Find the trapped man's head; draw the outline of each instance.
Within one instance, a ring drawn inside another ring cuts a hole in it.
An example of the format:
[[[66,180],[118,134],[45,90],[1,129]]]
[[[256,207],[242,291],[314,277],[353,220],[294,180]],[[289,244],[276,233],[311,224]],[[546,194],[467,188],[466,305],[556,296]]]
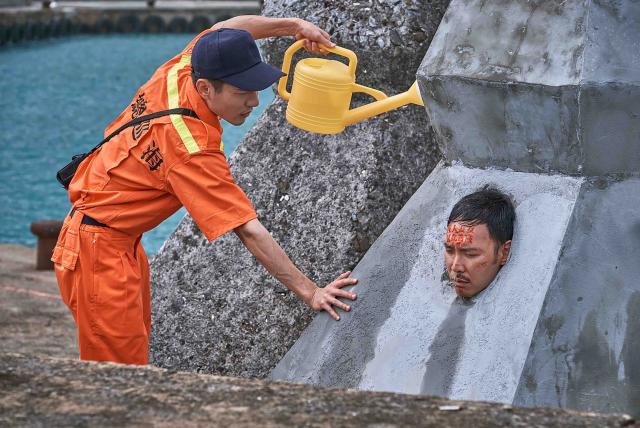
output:
[[[457,295],[466,298],[474,296],[485,289],[493,280],[503,265],[507,262],[511,246],[515,216],[513,204],[508,196],[493,187],[486,187],[466,196],[456,203],[449,216],[444,240],[445,252],[445,263],[448,277],[452,284]]]

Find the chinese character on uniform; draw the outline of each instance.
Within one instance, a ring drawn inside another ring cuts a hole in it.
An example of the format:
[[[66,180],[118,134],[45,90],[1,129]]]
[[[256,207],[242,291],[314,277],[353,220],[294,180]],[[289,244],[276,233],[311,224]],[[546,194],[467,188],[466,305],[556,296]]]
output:
[[[163,163],[163,159],[155,142],[156,141],[152,141],[152,142],[142,154],[141,159],[145,160],[149,166],[150,170],[154,171]]]
[[[147,103],[145,99],[144,98],[144,93],[141,93],[133,104],[131,104],[132,114],[132,118],[134,119],[138,117],[144,113],[146,109],[146,105]]]
[[[144,98],[144,93],[141,93],[133,104],[131,104],[132,115],[132,119],[135,119],[141,116],[146,110],[147,102]],[[134,140],[139,139],[142,134],[149,129],[150,125],[150,121],[147,120],[141,123],[136,124],[132,130],[132,136]]]

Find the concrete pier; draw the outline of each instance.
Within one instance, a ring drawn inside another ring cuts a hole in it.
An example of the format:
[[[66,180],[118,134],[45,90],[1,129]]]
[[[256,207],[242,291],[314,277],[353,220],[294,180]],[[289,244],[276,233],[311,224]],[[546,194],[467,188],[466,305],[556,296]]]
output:
[[[0,1],[0,46],[19,42],[80,33],[130,33],[134,32],[155,33],[165,32],[174,33],[197,33],[220,21],[239,15],[260,13],[261,3],[255,0],[225,1],[165,1],[159,0],[150,7],[147,1],[69,1],[53,2],[50,7],[43,7],[43,2],[27,2],[19,7],[16,3],[3,5]]]

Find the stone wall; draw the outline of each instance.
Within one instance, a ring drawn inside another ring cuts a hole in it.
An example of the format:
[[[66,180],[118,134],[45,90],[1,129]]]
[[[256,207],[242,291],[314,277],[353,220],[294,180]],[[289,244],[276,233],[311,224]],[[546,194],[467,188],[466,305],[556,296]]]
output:
[[[322,285],[354,266],[440,159],[440,154],[424,110],[416,106],[405,107],[358,124],[337,135],[323,136],[294,129],[284,118],[285,103],[276,98],[230,158],[232,173],[254,203],[260,219],[305,274]],[[191,219],[187,216],[162,248],[152,264],[152,293],[153,321],[150,358],[155,365],[214,373],[262,377],[267,375],[313,317],[313,313],[292,294],[268,275],[231,232],[209,245]],[[296,16],[305,18],[327,29],[338,44],[354,50],[359,60],[357,82],[394,94],[404,91],[415,81],[415,73],[446,8],[448,1],[434,2],[423,8],[418,1],[390,1],[341,4],[321,1],[267,2],[263,14],[269,16]],[[263,47],[266,58],[273,64],[280,64],[283,51],[294,39],[266,40]]]

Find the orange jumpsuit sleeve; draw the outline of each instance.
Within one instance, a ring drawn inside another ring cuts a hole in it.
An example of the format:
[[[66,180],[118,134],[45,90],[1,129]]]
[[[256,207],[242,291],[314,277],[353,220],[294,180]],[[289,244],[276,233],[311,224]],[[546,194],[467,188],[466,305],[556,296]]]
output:
[[[186,161],[175,163],[166,175],[167,189],[179,199],[209,241],[213,240],[231,230],[257,217],[252,205],[245,193],[235,182],[232,177],[224,154],[219,151],[202,151],[190,156]]]

